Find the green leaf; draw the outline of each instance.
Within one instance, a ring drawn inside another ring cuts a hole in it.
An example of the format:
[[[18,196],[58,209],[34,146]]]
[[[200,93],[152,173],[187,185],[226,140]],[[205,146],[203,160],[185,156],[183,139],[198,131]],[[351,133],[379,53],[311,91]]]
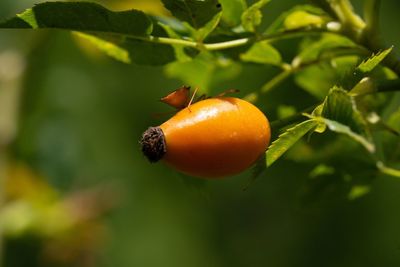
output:
[[[385,156],[385,160],[387,163],[391,163],[395,164],[399,162],[400,154],[400,137],[398,133],[400,132],[400,94],[396,94],[386,106],[382,113],[382,117],[385,125],[388,131],[382,132],[381,133],[380,139],[383,146]]]
[[[171,46],[149,42],[132,39],[128,38],[123,46],[127,50],[131,57],[131,61],[137,64],[146,65],[164,65],[171,62],[175,60],[176,58],[173,48]]]
[[[330,88],[336,84],[337,84],[338,80],[342,80],[344,76],[351,72],[358,61],[358,57],[352,56],[347,56],[332,60],[330,65],[328,63],[317,65],[312,65],[299,71],[295,73],[295,79],[296,84],[312,95],[318,99],[322,100],[327,94]]]
[[[312,170],[311,171],[309,175],[311,179],[314,179],[318,177],[319,176],[327,175],[331,175],[335,173],[335,168],[331,166],[329,166],[325,164],[319,164]]]
[[[191,85],[193,88],[198,86],[202,93],[209,91],[213,85],[217,84],[223,81],[229,80],[236,76],[241,70],[240,65],[228,59],[220,57],[216,57],[208,53],[201,53],[192,60],[183,62],[173,62],[165,67],[166,76],[173,78],[178,78],[185,84]]]
[[[219,12],[207,23],[202,27],[195,32],[193,34],[194,38],[200,42],[204,40],[217,26],[219,23],[222,14],[223,13]]]
[[[164,5],[172,14],[172,15],[181,20],[189,23],[193,27],[197,29],[202,27],[207,24],[210,20],[214,18],[216,14],[220,12],[222,8],[221,4],[216,0],[162,0]]]
[[[163,65],[175,60],[176,60],[176,56],[172,47],[168,45],[148,42],[122,36],[102,34],[94,35],[78,32],[74,32],[75,35],[88,41],[105,53],[115,59],[125,63],[133,63],[145,65]],[[167,33],[158,24],[154,24],[154,30],[159,36],[163,36]]]
[[[348,194],[348,199],[350,200],[354,200],[363,196],[367,194],[371,191],[371,187],[366,185],[354,185],[351,189],[349,193]]]
[[[241,16],[246,9],[247,8],[247,4],[245,0],[219,0],[219,1],[222,5],[222,19],[228,26],[233,27],[239,25],[241,22]]]
[[[281,56],[278,50],[268,43],[268,41],[262,41],[264,42],[259,42],[253,45],[249,50],[244,53],[240,55],[240,59],[243,61],[263,64],[280,65],[280,64],[282,60]]]
[[[262,14],[260,10],[266,4],[272,0],[259,0],[243,12],[241,19],[243,28],[247,31],[251,32],[255,32],[257,26],[260,25],[262,18]]]
[[[83,31],[109,33],[137,36],[148,36],[152,31],[152,22],[143,12],[135,10],[116,12],[111,11],[95,3],[83,2],[47,2],[38,4],[13,18],[0,24],[0,28],[31,28],[36,29],[41,28],[64,29],[76,31]]]
[[[287,18],[292,14],[294,14],[299,11],[304,12],[305,12],[310,15],[320,16],[320,17],[325,15],[325,13],[323,10],[311,5],[298,5],[287,11],[282,13],[268,28],[265,33],[269,34],[286,29],[285,22],[288,23],[290,22],[286,22]],[[289,23],[292,24],[294,23]]]
[[[393,47],[393,46],[389,48],[372,55],[372,56],[362,62],[357,68],[357,70],[361,71],[362,73],[366,73],[370,72],[379,65],[379,63],[383,61],[388,54],[392,51]]]
[[[266,166],[269,167],[300,139],[302,137],[313,129],[318,125],[318,122],[312,119],[310,119],[298,124],[292,128],[288,129],[275,140],[269,147],[266,153]]]
[[[344,134],[348,136],[365,147],[370,153],[374,153],[375,151],[375,145],[363,136],[354,132],[349,126],[343,124],[336,121],[331,120],[323,118],[321,118],[321,121],[327,125],[327,126],[330,130],[335,132]]]
[[[329,34],[323,34],[319,40],[311,39],[313,38],[308,38],[304,39],[300,46],[300,53],[296,56],[295,60],[297,64],[306,62],[310,62],[321,59],[325,54],[325,58],[331,58],[335,55],[331,52],[333,52],[340,48],[344,49],[347,48],[352,48],[356,47],[354,43],[347,38],[339,35]]]
[[[296,10],[288,15],[285,19],[284,21],[284,25],[285,29],[290,30],[291,30],[308,26],[321,26],[328,21],[327,19],[319,15],[315,15],[303,10]]]
[[[360,96],[375,92],[377,91],[377,87],[373,80],[369,77],[364,77],[353,87],[349,93],[350,96]]]
[[[141,11],[133,10],[118,12],[111,11],[95,3],[83,2],[48,2],[36,5],[13,18],[0,24],[0,28],[64,29],[83,33],[79,34],[80,37],[85,39],[93,44],[108,55],[120,61],[127,63],[132,62],[140,64],[157,65],[161,65],[175,60],[175,55],[172,47],[168,45],[158,44],[146,41],[145,38],[151,33],[157,37],[166,36],[166,32],[157,24],[153,24],[149,17]]]
[[[126,63],[131,63],[131,59],[127,50],[120,46],[112,42],[101,39],[91,35],[79,32],[73,32],[73,34],[82,39],[86,40],[94,45],[99,49],[104,52],[109,56],[119,61]]]
[[[365,133],[366,122],[357,108],[354,98],[341,88],[334,86],[330,91],[324,102],[322,113],[322,117],[334,121],[338,122],[347,126],[358,133]]]
[[[320,39],[316,41],[315,38],[307,38],[303,40],[300,46],[300,53],[296,56],[292,62],[293,67],[301,69],[295,74],[295,82],[312,95],[319,99],[323,99],[326,95],[331,87],[348,75],[348,73],[352,73],[358,61],[358,57],[354,56],[348,56],[348,53],[354,54],[355,44],[346,38],[338,35],[328,34],[323,34]]]
[[[185,47],[181,45],[172,45],[173,48],[175,53],[176,60],[181,61],[187,61],[191,60],[191,57],[186,54],[184,48],[185,50]],[[177,33],[174,30],[170,25],[162,24],[164,23],[159,23],[160,27],[162,27],[170,38],[178,39],[182,37]]]
[[[375,145],[372,143],[370,134],[366,122],[357,108],[354,99],[344,89],[337,87],[333,87],[330,91],[323,104],[323,108],[321,113],[321,117],[313,117],[323,123],[332,131],[344,134],[350,137],[354,140],[362,145],[371,153],[375,153]]]

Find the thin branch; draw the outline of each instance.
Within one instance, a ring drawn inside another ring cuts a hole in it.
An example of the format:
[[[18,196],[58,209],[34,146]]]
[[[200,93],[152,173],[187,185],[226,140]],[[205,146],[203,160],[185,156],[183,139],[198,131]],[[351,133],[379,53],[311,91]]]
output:
[[[365,31],[370,33],[377,34],[379,30],[379,21],[380,5],[381,1],[379,0],[365,0],[364,7],[364,17],[366,25]]]
[[[280,129],[280,128],[288,126],[301,120],[307,118],[302,114],[305,113],[310,113],[319,105],[317,104],[315,105],[313,105],[305,109],[304,110],[293,115],[282,119],[275,120],[270,123],[271,128],[274,129]]]
[[[122,35],[129,39],[139,40],[149,42],[170,45],[180,45],[195,48],[201,50],[210,50],[208,51],[227,49],[242,46],[244,45],[262,41],[266,41],[273,42],[279,40],[303,37],[307,35],[314,35],[324,33],[328,33],[339,34],[339,31],[325,27],[315,28],[305,27],[292,30],[282,31],[270,34],[264,34],[257,37],[251,37],[243,38],[227,41],[215,43],[202,43],[190,40],[171,38],[166,37],[146,36],[142,36]],[[92,32],[90,33],[96,35],[101,34],[112,35],[118,37],[122,34],[114,34],[99,32]]]

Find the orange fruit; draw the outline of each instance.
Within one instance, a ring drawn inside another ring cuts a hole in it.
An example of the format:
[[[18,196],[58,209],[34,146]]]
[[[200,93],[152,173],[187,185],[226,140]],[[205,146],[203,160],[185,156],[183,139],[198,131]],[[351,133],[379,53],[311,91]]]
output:
[[[269,143],[271,134],[268,120],[260,110],[249,102],[234,97],[218,97],[200,101],[180,111],[166,122],[157,127],[151,127],[143,134],[141,142],[142,150],[151,162],[155,162],[161,159],[166,163],[179,171],[193,176],[207,178],[217,178],[237,174],[250,167],[266,150]]]

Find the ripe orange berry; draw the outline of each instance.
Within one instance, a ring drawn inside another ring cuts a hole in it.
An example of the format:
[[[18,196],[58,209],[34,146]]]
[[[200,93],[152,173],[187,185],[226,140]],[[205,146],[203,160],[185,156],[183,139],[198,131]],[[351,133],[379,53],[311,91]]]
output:
[[[218,97],[200,101],[180,111],[174,116],[158,127],[151,127],[143,133],[141,142],[142,150],[151,162],[155,162],[161,159],[169,165],[182,172],[197,177],[214,178],[232,175],[242,172],[253,164],[266,150],[269,143],[271,134],[268,120],[260,110],[249,102],[234,97]]]

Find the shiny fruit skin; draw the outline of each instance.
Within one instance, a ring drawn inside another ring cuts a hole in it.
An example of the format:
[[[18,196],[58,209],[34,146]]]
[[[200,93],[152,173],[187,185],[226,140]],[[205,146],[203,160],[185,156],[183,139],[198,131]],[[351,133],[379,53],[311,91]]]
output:
[[[249,102],[234,97],[218,97],[204,100],[196,103],[180,111],[174,116],[160,126],[165,138],[167,148],[163,160],[169,165],[184,173],[197,177],[216,178],[237,174],[251,166],[266,150],[269,143],[271,134],[268,120],[262,112]]]

